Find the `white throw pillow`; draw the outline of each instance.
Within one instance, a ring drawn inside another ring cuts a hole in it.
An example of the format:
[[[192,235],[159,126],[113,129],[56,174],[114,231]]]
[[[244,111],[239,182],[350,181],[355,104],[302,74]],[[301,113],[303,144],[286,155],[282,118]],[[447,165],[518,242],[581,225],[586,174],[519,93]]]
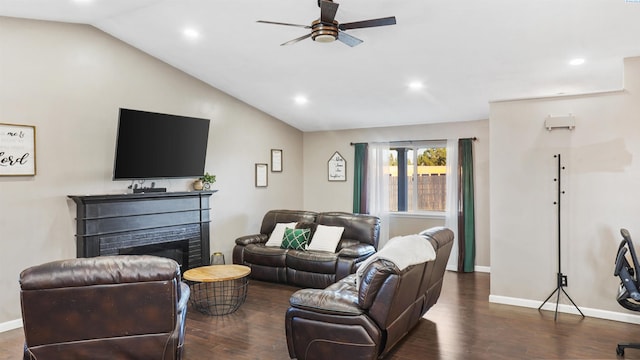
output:
[[[286,227],[287,228],[295,229],[297,222],[293,222],[291,223],[277,223],[268,240],[265,246],[269,246],[280,247],[283,239]]]
[[[345,227],[328,226],[322,225],[317,225],[316,229],[311,242],[307,248],[307,250],[317,250],[324,251],[335,252]]]

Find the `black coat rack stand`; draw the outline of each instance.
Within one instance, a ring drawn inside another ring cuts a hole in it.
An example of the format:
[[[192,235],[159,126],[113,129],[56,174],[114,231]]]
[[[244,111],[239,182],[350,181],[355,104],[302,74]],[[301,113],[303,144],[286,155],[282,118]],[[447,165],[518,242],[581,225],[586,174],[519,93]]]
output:
[[[561,171],[565,169],[561,164],[561,155],[558,154],[553,156],[557,159],[557,178],[553,180],[557,182],[557,201],[553,203],[557,205],[557,222],[558,220],[557,228],[558,234],[557,238],[558,252],[558,269],[556,283],[556,288],[543,302],[538,309],[539,311],[555,293],[557,296],[555,310],[554,321],[557,320],[559,300],[561,292],[565,294],[565,295],[584,319],[584,315],[579,308],[563,288],[567,286],[567,276],[562,273],[561,268],[561,196],[564,192],[561,186]]]

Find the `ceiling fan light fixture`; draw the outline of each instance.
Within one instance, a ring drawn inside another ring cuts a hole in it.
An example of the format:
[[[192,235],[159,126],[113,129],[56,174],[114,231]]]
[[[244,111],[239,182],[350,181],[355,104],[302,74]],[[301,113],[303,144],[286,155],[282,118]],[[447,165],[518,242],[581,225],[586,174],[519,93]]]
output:
[[[338,36],[338,22],[334,20],[332,24],[324,23],[317,19],[312,24],[312,31],[311,36],[313,40],[318,42],[327,43],[332,42],[336,40]]]
[[[317,42],[326,43],[332,42],[336,40],[335,36],[331,35],[318,35],[314,37],[313,40]]]

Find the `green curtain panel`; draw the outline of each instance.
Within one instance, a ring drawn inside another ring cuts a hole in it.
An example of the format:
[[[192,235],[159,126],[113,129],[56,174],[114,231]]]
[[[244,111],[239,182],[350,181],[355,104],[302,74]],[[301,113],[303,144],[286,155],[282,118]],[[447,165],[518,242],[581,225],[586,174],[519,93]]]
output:
[[[360,213],[368,213],[367,204],[367,198],[366,194],[367,188],[367,161],[368,147],[367,143],[357,143],[353,145],[355,149],[354,164],[354,179],[353,202],[353,213],[359,214]]]
[[[459,250],[458,259],[458,272],[473,272],[475,265],[475,226],[474,203],[473,149],[473,139],[459,139],[458,144],[459,189],[458,194],[459,208],[458,217],[458,246]]]

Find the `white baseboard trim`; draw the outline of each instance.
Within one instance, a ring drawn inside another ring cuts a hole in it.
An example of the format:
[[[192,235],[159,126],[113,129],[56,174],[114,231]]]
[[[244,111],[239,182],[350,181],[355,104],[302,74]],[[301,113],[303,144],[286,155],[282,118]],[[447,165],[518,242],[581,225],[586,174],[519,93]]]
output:
[[[598,309],[579,307],[582,312],[585,316],[634,324],[640,324],[640,315],[631,314],[611,311]],[[532,300],[493,295],[489,295],[489,302],[492,303],[516,306],[538,309],[542,305],[542,301]],[[558,312],[579,315],[579,313],[575,307],[571,304],[558,304]],[[548,302],[541,308],[543,310],[555,312],[556,303]]]
[[[12,320],[7,322],[1,323],[0,324],[0,332],[4,332],[18,328],[22,327],[22,319],[15,319],[17,320]]]
[[[486,266],[476,266],[478,265],[474,266],[474,270],[475,272],[490,273],[490,267]],[[447,265],[446,270],[449,271],[457,272],[457,268],[453,266],[448,266]]]

